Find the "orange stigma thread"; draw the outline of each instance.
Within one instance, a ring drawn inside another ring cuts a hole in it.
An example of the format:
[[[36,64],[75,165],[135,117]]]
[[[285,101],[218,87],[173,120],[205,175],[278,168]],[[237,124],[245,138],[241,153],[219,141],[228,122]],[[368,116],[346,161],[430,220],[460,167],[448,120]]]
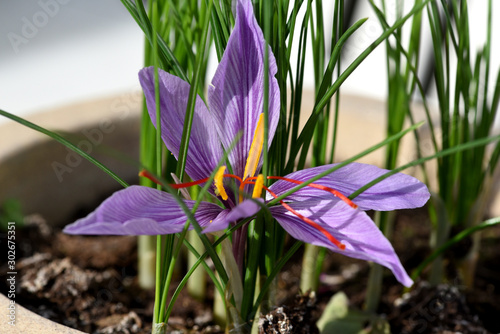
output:
[[[337,197],[343,201],[351,207],[355,209],[358,209],[358,205],[354,203],[347,197],[338,191],[334,189],[321,185],[313,183],[311,183],[306,186],[313,188],[321,190],[326,191]],[[293,183],[298,184],[302,184],[306,181],[301,181],[293,179],[277,176],[267,176],[267,179],[273,179],[282,180]],[[248,180],[254,180],[257,178],[253,177],[252,177],[247,179]]]
[[[231,174],[223,174],[225,170],[225,167],[220,167],[216,174],[215,181],[215,186],[223,200],[227,200],[227,195],[223,189],[225,196],[220,192],[220,188],[224,189],[222,185],[223,178],[226,177],[234,178],[240,182],[240,188],[242,191],[246,184],[250,184],[254,185],[254,188],[252,196],[253,198],[260,197],[262,188],[275,198],[279,197],[262,183],[264,183],[264,177],[260,175],[256,177],[249,177],[243,180],[238,176]],[[309,218],[304,216],[295,210],[289,205],[282,200],[280,200],[280,204],[287,210],[312,227],[319,231],[333,244],[341,250],[345,250],[346,246],[338,240],[324,228]],[[317,189],[328,191],[341,199],[352,207],[357,209],[357,205],[353,203],[349,199],[339,192],[331,188],[311,183],[312,184],[307,185]],[[205,178],[200,180],[177,184],[170,184],[171,188],[178,189],[185,188],[201,184],[207,182],[210,178]],[[142,170],[138,176],[145,177],[158,184],[162,184],[154,176],[146,170]],[[279,179],[302,185],[303,181],[301,181],[274,176],[268,176],[267,179]],[[242,197],[240,193],[240,198]]]
[[[159,185],[162,185],[162,183],[153,175],[148,171],[146,170],[141,170],[138,175],[141,177],[144,177]]]
[[[304,216],[292,208],[286,203],[282,200],[280,200],[281,205],[286,209],[292,213],[312,227],[316,229],[322,233],[330,242],[336,246],[341,250],[345,250],[346,246],[338,240],[332,235],[324,228],[309,218]],[[278,198],[278,196],[268,188],[264,186],[262,187],[275,198]]]
[[[179,189],[191,187],[197,185],[199,185],[206,182],[211,178],[208,177],[206,178],[194,181],[176,184],[169,184],[170,187],[175,189]],[[146,170],[142,170],[138,175],[141,177],[145,177],[157,184],[162,185],[162,183],[154,176]],[[223,177],[226,177],[233,178],[239,181],[240,183],[243,182],[241,178],[235,175],[231,174],[223,174]]]

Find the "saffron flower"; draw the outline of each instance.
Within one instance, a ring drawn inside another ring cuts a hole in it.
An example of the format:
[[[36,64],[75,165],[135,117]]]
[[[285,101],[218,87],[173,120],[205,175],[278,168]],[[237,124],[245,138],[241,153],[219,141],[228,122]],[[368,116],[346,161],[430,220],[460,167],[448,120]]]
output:
[[[333,167],[329,165],[301,170],[282,177],[269,175],[268,180],[277,180],[267,188],[264,179],[259,173],[262,166],[262,154],[265,130],[270,144],[277,128],[280,104],[278,83],[274,77],[277,71],[275,58],[269,49],[269,78],[264,78],[265,43],[263,34],[254,17],[250,0],[237,2],[235,27],[230,37],[224,54],[208,90],[208,108],[199,96],[196,101],[185,171],[194,182],[172,186],[179,188],[205,183],[223,158],[224,152],[228,152],[228,164],[218,168],[210,193],[218,198],[220,205],[202,201],[193,216],[207,233],[222,230],[241,219],[254,216],[261,208],[254,199],[267,203],[299,184]],[[399,173],[391,176],[362,193],[351,202],[346,196],[388,171],[371,165],[351,163],[288,196],[277,205],[267,207],[271,214],[288,233],[295,238],[355,258],[376,262],[390,269],[403,285],[410,287],[412,283],[389,242],[365,212],[370,209],[382,211],[420,207],[426,203],[430,195],[425,185],[413,177]],[[181,232],[187,220],[185,213],[169,193],[142,186],[131,186],[115,193],[89,215],[66,227],[64,231],[71,234],[132,235],[161,235]],[[181,79],[159,69],[159,79],[161,103],[161,135],[168,149],[178,158],[190,85]],[[139,78],[144,91],[151,120],[156,126],[154,82],[154,68],[150,67],[140,70]],[[264,129],[263,113],[264,99],[264,79],[269,81],[268,129]],[[230,151],[230,146],[240,132],[242,136]],[[190,210],[196,201],[185,200],[186,205]],[[266,195],[261,199],[262,191]]]

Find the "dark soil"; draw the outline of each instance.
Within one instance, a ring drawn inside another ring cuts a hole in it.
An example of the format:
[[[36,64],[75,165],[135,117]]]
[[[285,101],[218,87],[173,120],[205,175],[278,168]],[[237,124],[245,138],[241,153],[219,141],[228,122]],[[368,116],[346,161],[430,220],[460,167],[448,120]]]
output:
[[[89,333],[150,333],[154,293],[141,290],[137,285],[136,242],[135,237],[97,237],[69,236],[51,228],[40,217],[33,216],[26,218],[26,228],[16,230],[18,286],[16,302],[49,319]],[[378,312],[390,324],[392,333],[500,333],[500,267],[497,262],[500,257],[500,228],[484,232],[481,257],[477,268],[474,288],[465,290],[456,271],[449,270],[448,277],[456,277],[447,284],[434,287],[419,281],[411,291],[405,294],[402,287],[388,272],[384,279],[382,301]],[[279,275],[277,305],[259,320],[261,333],[319,333],[315,324],[332,295],[340,291],[346,292],[352,309],[362,309],[365,298],[369,264],[332,253],[326,257],[325,268],[317,294],[301,294],[299,290],[300,254],[297,254]],[[425,211],[400,211],[395,227],[394,246],[406,268],[410,271],[429,254],[428,241],[429,229]],[[211,312],[213,301],[213,289],[210,285],[207,300],[203,303],[195,300],[183,292],[177,302],[169,322],[171,333],[224,333],[223,329],[216,325]],[[7,293],[6,279],[1,277],[0,292]],[[4,259],[0,264],[1,274],[8,272]],[[451,260],[459,250],[453,250],[445,256]],[[6,235],[1,234],[1,242],[5,245]]]

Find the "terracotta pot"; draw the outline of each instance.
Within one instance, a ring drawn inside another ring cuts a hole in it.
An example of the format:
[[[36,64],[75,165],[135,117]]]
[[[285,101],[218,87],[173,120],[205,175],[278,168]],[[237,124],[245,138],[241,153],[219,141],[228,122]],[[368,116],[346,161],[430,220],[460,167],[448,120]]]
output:
[[[2,318],[2,322],[0,325],[0,330],[2,333],[19,334],[33,333],[46,334],[79,334],[85,333],[56,323],[32,312],[17,304],[15,304],[15,325],[11,325],[7,322],[11,321],[9,305],[12,308],[10,300],[0,293],[0,307],[7,316]]]
[[[69,223],[68,219],[80,210],[91,210],[103,199],[112,192],[123,187],[92,164],[46,136],[9,120],[0,126],[0,204],[9,199],[19,200],[24,214],[39,213],[50,223],[59,226]],[[132,183],[137,183],[138,166],[115,154],[115,152],[125,152],[132,161],[138,161],[139,131],[139,121],[142,98],[142,93],[132,93],[76,104],[43,112],[27,118],[34,123],[66,135],[69,140],[88,152],[126,181]],[[0,333],[83,333],[44,318],[15,303],[15,327],[9,324],[11,312],[9,308],[11,301],[0,293],[0,304],[2,319],[0,326]]]
[[[119,184],[91,163],[65,147],[44,135],[16,123],[10,121],[0,126],[0,204],[10,198],[20,200],[24,214],[39,213],[48,221],[57,225],[69,223],[67,219],[79,209],[92,209],[99,197],[121,188]],[[76,104],[37,114],[28,119],[34,123],[66,135],[69,140],[96,158],[123,179],[133,182],[137,180],[138,164],[139,119],[141,103],[141,94],[136,93],[121,95],[89,102]],[[121,155],[125,154],[134,164]]]

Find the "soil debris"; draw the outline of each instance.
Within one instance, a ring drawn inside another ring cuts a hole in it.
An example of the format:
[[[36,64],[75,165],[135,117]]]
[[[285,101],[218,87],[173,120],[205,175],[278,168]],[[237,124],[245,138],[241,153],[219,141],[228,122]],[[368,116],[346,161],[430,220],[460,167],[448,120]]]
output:
[[[126,314],[114,314],[105,318],[99,320],[95,323],[101,328],[95,334],[134,334],[142,332],[142,322],[139,316],[134,312],[132,311]]]
[[[433,287],[424,282],[418,285],[417,288],[408,293],[404,294],[400,299],[396,300],[392,315],[389,318],[393,332],[402,334],[417,333],[429,334],[438,333],[461,334],[461,333],[478,334],[491,334],[483,326],[477,315],[473,314],[467,304],[465,296],[458,287],[450,285],[443,284]]]
[[[259,334],[319,334],[319,331],[316,325],[317,317],[312,314],[316,311],[316,301],[315,292],[301,295],[300,294],[296,295],[293,304],[286,306],[282,306],[278,307],[266,314],[261,316],[259,320]]]

